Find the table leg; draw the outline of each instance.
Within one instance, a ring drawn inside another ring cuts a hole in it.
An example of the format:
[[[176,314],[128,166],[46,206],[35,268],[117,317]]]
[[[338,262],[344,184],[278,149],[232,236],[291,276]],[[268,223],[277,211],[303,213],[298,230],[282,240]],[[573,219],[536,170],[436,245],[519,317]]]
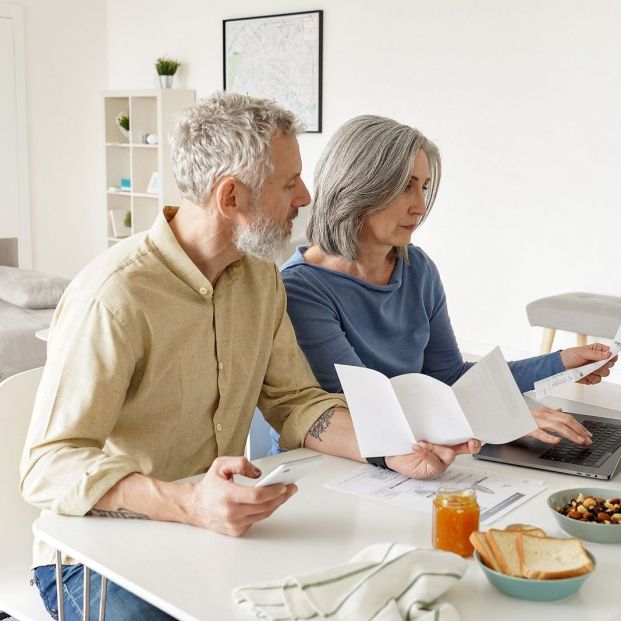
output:
[[[89,621],[90,617],[90,569],[84,565],[83,570],[83,621]]]
[[[101,576],[100,601],[99,614],[98,621],[105,621],[106,598],[107,592],[107,577]]]
[[[58,549],[56,552],[56,581],[57,595],[58,617],[59,621],[64,621],[64,606],[63,583],[61,553]]]

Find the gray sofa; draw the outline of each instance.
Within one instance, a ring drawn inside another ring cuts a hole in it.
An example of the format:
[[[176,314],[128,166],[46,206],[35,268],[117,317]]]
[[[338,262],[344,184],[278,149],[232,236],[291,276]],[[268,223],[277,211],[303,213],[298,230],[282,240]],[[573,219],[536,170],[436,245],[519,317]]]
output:
[[[46,343],[35,336],[36,332],[49,327],[56,306],[68,283],[65,279],[16,267],[16,245],[13,239],[0,239],[0,381],[18,372],[44,365],[46,357]]]

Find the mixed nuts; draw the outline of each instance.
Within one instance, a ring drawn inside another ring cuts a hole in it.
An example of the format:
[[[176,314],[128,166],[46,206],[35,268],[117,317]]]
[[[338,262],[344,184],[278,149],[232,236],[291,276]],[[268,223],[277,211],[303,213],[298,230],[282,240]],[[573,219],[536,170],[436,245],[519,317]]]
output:
[[[570,518],[586,522],[591,522],[605,524],[621,524],[621,497],[606,499],[595,496],[585,496],[580,492],[577,497],[570,500],[563,506],[557,506],[556,510],[560,513]]]

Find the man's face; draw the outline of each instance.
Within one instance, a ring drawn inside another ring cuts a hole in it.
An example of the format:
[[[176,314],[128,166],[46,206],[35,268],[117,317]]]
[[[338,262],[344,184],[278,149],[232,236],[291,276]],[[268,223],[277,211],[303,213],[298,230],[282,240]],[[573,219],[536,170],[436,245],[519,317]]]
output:
[[[301,177],[302,165],[297,138],[278,133],[271,139],[273,169],[274,173],[267,177],[260,191],[259,196],[254,198],[253,205],[247,224],[239,226],[235,232],[235,243],[240,251],[262,258],[272,259],[284,242],[290,237],[293,225],[293,220],[297,215],[298,209],[307,205],[310,201],[310,195]]]

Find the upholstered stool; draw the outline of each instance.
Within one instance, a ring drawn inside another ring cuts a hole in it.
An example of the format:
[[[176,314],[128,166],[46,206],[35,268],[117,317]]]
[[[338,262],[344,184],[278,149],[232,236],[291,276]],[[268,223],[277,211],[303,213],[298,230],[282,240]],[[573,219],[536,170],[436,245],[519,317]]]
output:
[[[586,345],[587,335],[613,339],[621,322],[621,297],[609,296],[580,292],[572,292],[539,299],[528,304],[526,308],[529,322],[533,326],[539,326],[545,328],[541,348],[542,353],[550,352],[556,330],[562,330],[576,333],[578,345]]]

